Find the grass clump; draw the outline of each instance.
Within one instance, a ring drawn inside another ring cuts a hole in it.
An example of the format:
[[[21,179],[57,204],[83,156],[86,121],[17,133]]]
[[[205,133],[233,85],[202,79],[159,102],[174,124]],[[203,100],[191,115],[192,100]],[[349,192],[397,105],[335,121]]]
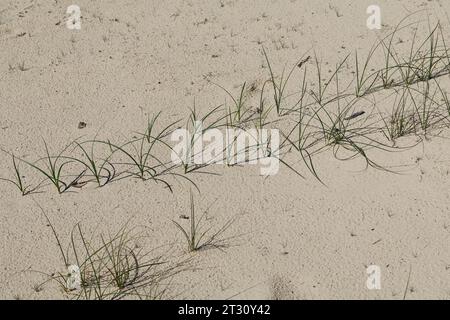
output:
[[[136,243],[146,238],[135,228],[122,227],[115,233],[105,235],[101,234],[96,237],[88,237],[81,224],[77,224],[70,234],[70,243],[64,250],[58,234],[46,214],[45,216],[57,243],[66,272],[56,272],[50,275],[46,282],[52,282],[58,284],[66,298],[80,300],[106,300],[137,299],[158,299],[167,298],[170,283],[172,278],[186,269],[188,261],[172,263],[161,255],[157,255],[152,251],[147,251]]]
[[[94,153],[94,146],[96,145],[95,141],[88,141],[80,143],[75,142],[76,148],[82,152],[82,157],[79,158],[75,157],[67,157],[67,158],[83,165],[83,166],[89,173],[87,177],[91,176],[96,183],[98,187],[102,187],[115,179],[116,175],[116,169],[114,165],[110,160],[114,152],[112,152],[104,159],[97,159]],[[90,143],[91,145],[90,149],[84,145]]]
[[[25,177],[22,175],[19,164],[17,163],[15,155],[11,155],[12,159],[12,162],[14,170],[14,179],[2,178],[0,176],[0,180],[2,180],[12,184],[16,186],[23,196],[29,195],[37,192],[39,185],[32,187],[26,184],[24,180]]]
[[[386,118],[381,116],[384,126],[381,130],[388,140],[395,142],[399,138],[416,132],[416,126],[414,120],[414,116],[409,107],[408,103],[410,102],[408,93],[405,88],[400,95],[395,96],[395,100],[392,106],[392,110],[390,116]]]

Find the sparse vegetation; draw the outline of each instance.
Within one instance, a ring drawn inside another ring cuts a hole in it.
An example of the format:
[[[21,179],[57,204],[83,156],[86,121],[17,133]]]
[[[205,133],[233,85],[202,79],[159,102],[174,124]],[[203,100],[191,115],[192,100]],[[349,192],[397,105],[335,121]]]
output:
[[[187,245],[187,249],[191,252],[209,248],[216,248],[220,249],[226,247],[226,239],[222,238],[222,236],[233,223],[232,219],[227,222],[218,230],[214,231],[210,228],[205,229],[203,225],[204,219],[207,212],[203,213],[197,221],[195,213],[195,207],[194,200],[192,192],[190,194],[190,218],[189,216],[190,223],[190,228],[186,229],[177,222],[172,220],[174,224],[180,231],[184,237],[186,241]]]
[[[352,59],[349,55],[336,64],[335,70],[329,70],[330,75],[327,80],[317,53],[312,58],[305,53],[287,72],[285,67],[279,77],[270,61],[266,49],[261,50],[268,68],[268,76],[261,87],[256,108],[252,107],[249,95],[257,91],[257,85],[244,82],[236,96],[219,85],[231,99],[233,106],[225,105],[216,107],[203,115],[199,115],[194,104],[185,126],[192,135],[190,142],[192,148],[199,134],[211,129],[237,128],[244,132],[251,126],[261,129],[271,124],[280,130],[283,140],[279,148],[280,162],[301,177],[305,167],[315,178],[325,182],[319,175],[320,170],[314,163],[314,155],[330,150],[338,160],[350,160],[361,156],[369,167],[385,170],[385,166],[372,160],[370,156],[371,148],[395,152],[397,140],[410,134],[428,136],[436,129],[449,126],[450,106],[448,95],[442,84],[443,76],[450,74],[450,56],[442,27],[438,22],[421,43],[416,34],[420,23],[415,23],[415,30],[407,57],[399,54],[394,41],[400,32],[414,24],[405,24],[406,18],[390,33],[375,43],[363,61],[361,52],[356,52],[354,58],[355,76],[350,82],[342,83],[342,78],[348,79],[348,75],[342,76]],[[74,188],[79,188],[92,181],[100,186],[129,177],[160,183],[172,191],[172,185],[169,178],[181,178],[199,188],[189,175],[195,173],[209,173],[203,170],[212,163],[199,164],[192,160],[197,156],[191,153],[177,165],[160,156],[173,150],[167,137],[179,127],[180,121],[160,126],[160,112],[148,120],[146,129],[122,143],[96,138],[85,141],[75,141],[54,157],[45,143],[45,157],[34,162],[19,158],[13,158],[14,179],[1,179],[15,185],[24,196],[46,184],[40,184],[34,187],[25,187],[19,172],[20,162],[27,164],[37,171],[61,193]],[[374,101],[380,96],[384,99],[392,99],[391,110],[381,110]],[[304,167],[298,167],[298,161],[290,162],[285,158],[294,149]],[[290,84],[296,76],[300,70],[300,86],[290,93]],[[374,66],[375,57],[384,59],[382,67]],[[103,156],[99,158],[93,152],[101,144]],[[229,155],[223,157],[228,165],[237,165],[228,161]],[[72,153],[67,152],[70,145],[75,145]],[[238,151],[247,153],[253,146]],[[73,155],[74,150],[81,151],[81,155]],[[307,70],[309,64],[313,65],[312,71]],[[368,103],[372,105],[371,109],[366,108]],[[200,120],[203,128],[197,127]],[[226,141],[230,145],[236,141]],[[87,179],[81,183],[82,176]]]

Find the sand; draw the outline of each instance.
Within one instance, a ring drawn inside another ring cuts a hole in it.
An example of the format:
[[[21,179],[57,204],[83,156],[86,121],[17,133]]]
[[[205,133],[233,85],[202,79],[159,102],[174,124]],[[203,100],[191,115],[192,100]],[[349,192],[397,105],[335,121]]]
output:
[[[325,186],[303,168],[304,180],[283,165],[277,174],[266,179],[260,176],[257,166],[229,167],[216,165],[213,170],[220,175],[197,175],[193,177],[201,192],[185,182],[174,183],[172,194],[163,184],[131,178],[117,181],[99,189],[91,184],[60,195],[50,186],[43,188],[44,192],[23,197],[13,185],[0,180],[0,299],[60,299],[65,297],[58,285],[46,281],[46,275],[65,269],[50,227],[37,204],[41,206],[58,232],[64,247],[69,243],[71,230],[79,222],[90,235],[119,230],[127,221],[142,228],[148,237],[142,244],[146,249],[171,247],[166,253],[169,259],[191,259],[189,266],[173,279],[166,297],[201,299],[444,299],[450,298],[450,200],[448,128],[426,139],[411,136],[403,140],[404,145],[418,143],[415,147],[396,152],[373,151],[373,156],[383,164],[402,172],[394,173],[365,167],[363,160],[338,161],[330,151],[319,155],[314,159]],[[235,0],[163,1],[125,0],[98,1],[76,0],[82,15],[81,30],[69,30],[65,23],[66,8],[74,1],[2,0],[0,4],[0,147],[24,159],[35,160],[44,155],[43,138],[54,154],[76,137],[93,138],[100,129],[102,138],[119,140],[143,128],[149,115],[162,111],[161,120],[164,124],[187,116],[194,104],[203,114],[230,99],[214,82],[236,94],[243,82],[260,84],[269,77],[261,47],[265,47],[275,68],[280,72],[284,65],[290,66],[309,50],[316,50],[326,71],[351,52],[367,52],[380,35],[388,33],[404,16],[423,8],[412,20],[426,20],[427,14],[450,34],[450,3],[446,1],[378,1],[382,15],[382,30],[368,30],[366,9],[373,1],[305,1],[249,1]],[[234,221],[224,234],[228,247],[187,253],[185,241],[172,220],[187,226],[181,215],[189,215],[191,189],[199,214],[207,210],[206,228],[218,229],[230,219]],[[368,290],[366,268],[371,265],[380,266],[380,290]],[[11,177],[13,173],[10,155],[0,154],[0,177]],[[424,28],[418,35],[425,38],[428,30]],[[85,122],[87,127],[79,129],[79,122]]]

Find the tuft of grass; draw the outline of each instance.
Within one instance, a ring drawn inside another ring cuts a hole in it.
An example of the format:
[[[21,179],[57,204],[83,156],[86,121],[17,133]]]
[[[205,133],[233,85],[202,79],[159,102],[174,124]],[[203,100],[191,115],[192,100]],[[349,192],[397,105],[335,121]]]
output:
[[[442,99],[445,109],[447,111],[447,115],[450,119],[450,100],[448,96],[448,93],[442,89],[442,88],[438,81],[436,81],[436,84],[441,94]]]
[[[419,127],[425,136],[427,135],[431,129],[439,128],[447,118],[447,110],[442,110],[442,106],[438,100],[437,96],[440,90],[440,86],[432,86],[432,81],[427,81],[420,83],[419,88],[414,90],[412,88],[408,88],[414,108],[414,115]],[[413,92],[419,93],[419,100],[415,98]]]
[[[371,139],[371,135],[375,132],[376,128],[362,120],[362,123],[352,122],[356,114],[351,112],[356,101],[354,100],[342,109],[338,108],[338,114],[332,113],[325,109],[322,109],[325,115],[316,114],[324,137],[325,147],[331,147],[333,151],[333,155],[340,160],[349,160],[359,156],[366,161],[366,167],[370,166],[379,169],[384,169],[371,160],[366,151],[367,149],[375,147],[380,149],[385,148],[383,144],[375,140]],[[339,156],[340,151],[344,151],[351,155]],[[358,113],[362,115],[363,113]]]
[[[224,232],[230,227],[233,222],[233,219],[231,219],[215,232],[211,232],[211,228],[204,230],[201,225],[206,214],[206,212],[202,215],[198,221],[196,220],[194,199],[191,191],[190,194],[190,225],[189,229],[186,229],[177,222],[173,220],[172,221],[176,227],[180,230],[185,239],[187,244],[187,248],[189,252],[199,251],[200,250],[210,248],[216,248],[220,249],[226,247],[225,241],[226,239],[221,238]]]
[[[269,69],[270,76],[270,80],[269,80],[272,85],[273,89],[273,98],[276,110],[278,115],[280,116],[284,114],[283,107],[282,109],[282,104],[285,94],[286,87],[288,82],[296,68],[297,68],[298,64],[292,67],[290,71],[285,75],[285,69],[283,69],[280,79],[278,80],[274,73],[268,56],[263,46],[262,50],[266,60],[267,65]]]
[[[162,139],[170,134],[172,128],[178,121],[171,123],[163,128],[163,129],[155,133],[155,126],[160,113],[155,115],[155,116],[148,120],[148,124],[145,133],[138,133],[139,137],[133,139],[121,145],[115,144],[110,141],[97,141],[106,144],[111,148],[112,152],[120,152],[129,161],[117,163],[129,167],[128,173],[145,181],[150,179],[163,182],[168,185],[165,181],[158,178],[158,169],[165,166],[164,162],[155,155],[153,151],[158,146],[166,147],[171,151],[171,147]]]
[[[56,189],[61,195],[63,193],[73,186],[77,185],[80,178],[84,175],[84,171],[68,182],[63,181],[63,177],[62,173],[64,168],[70,163],[74,160],[67,160],[67,157],[63,156],[64,152],[69,148],[72,143],[68,145],[56,156],[51,156],[47,143],[46,143],[44,139],[45,156],[41,158],[37,161],[33,163],[23,159],[20,160],[36,170],[44,176],[44,179],[48,180]],[[44,162],[44,165],[38,165],[39,162]]]
[[[16,186],[23,196],[29,195],[37,192],[38,187],[39,189],[40,184],[34,187],[25,184],[24,179],[20,171],[20,168],[16,161],[16,156],[12,155],[11,154],[14,171],[14,179],[0,178],[0,180],[2,180],[10,183]]]
[[[262,86],[259,101],[259,105],[257,109],[256,108],[257,119],[254,120],[254,124],[256,128],[261,129],[268,125],[270,121],[268,119],[271,112],[273,108],[273,106],[266,107],[266,102],[264,96],[265,88],[268,82],[269,81],[265,81]]]
[[[44,288],[43,288],[42,284],[37,284],[33,285],[32,289],[37,293],[41,292],[41,290],[42,292]]]
[[[222,112],[221,106],[216,107],[202,116],[197,113],[195,102],[193,108],[192,108],[188,119],[185,128],[190,134],[186,147],[187,152],[185,159],[180,159],[185,174],[196,172],[200,172],[199,170],[207,166],[208,164],[199,163],[195,159],[199,156],[201,156],[202,150],[196,150],[195,145],[206,131],[221,128],[226,128],[233,123],[234,113]],[[227,121],[229,117],[230,122]]]

